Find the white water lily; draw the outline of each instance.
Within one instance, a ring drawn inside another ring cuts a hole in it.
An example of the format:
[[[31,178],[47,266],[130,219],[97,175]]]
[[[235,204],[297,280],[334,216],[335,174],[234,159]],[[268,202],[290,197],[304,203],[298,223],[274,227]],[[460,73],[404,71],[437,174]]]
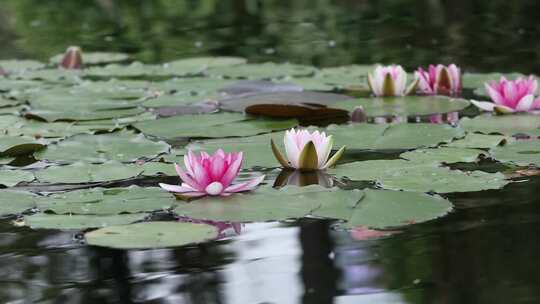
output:
[[[418,79],[415,79],[407,88],[407,72],[399,65],[382,66],[378,65],[373,72],[368,74],[368,84],[373,94],[378,97],[401,96],[408,95],[415,90],[418,83]]]

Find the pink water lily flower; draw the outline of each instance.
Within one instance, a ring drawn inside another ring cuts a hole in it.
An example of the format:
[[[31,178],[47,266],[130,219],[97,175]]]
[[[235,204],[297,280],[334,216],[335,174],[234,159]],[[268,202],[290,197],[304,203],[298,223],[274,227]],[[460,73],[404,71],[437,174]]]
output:
[[[61,59],[60,63],[60,67],[64,68],[65,69],[74,69],[78,70],[83,68],[83,64],[82,51],[80,47],[76,46],[70,46],[66,51]]]
[[[342,147],[332,158],[328,159],[332,150],[333,144],[333,140],[332,135],[328,136],[323,132],[315,131],[311,133],[307,130],[298,130],[292,129],[285,132],[284,143],[287,158],[278,149],[273,140],[271,140],[271,144],[274,155],[280,164],[284,167],[290,169],[294,168],[304,171],[310,171],[329,168],[334,165],[344,153],[345,147]]]
[[[373,72],[368,74],[368,84],[373,94],[378,97],[399,96],[409,95],[416,87],[418,82],[417,78],[407,89],[407,74],[403,68],[399,65],[382,66],[378,65]]]
[[[260,176],[247,182],[232,185],[232,183],[239,173],[243,159],[243,152],[226,153],[220,149],[212,155],[202,151],[198,156],[190,150],[184,157],[185,172],[179,165],[175,164],[176,171],[183,182],[180,186],[160,183],[159,186],[168,191],[176,193],[186,197],[217,196],[228,196],[233,193],[253,190],[258,185],[264,180],[265,176]]]
[[[527,112],[540,109],[540,98],[535,98],[538,86],[537,81],[533,75],[527,78],[518,78],[515,80],[508,80],[504,77],[501,77],[500,81],[494,81],[485,84],[486,90],[493,102],[484,102],[472,100],[471,102],[480,109],[486,111],[494,111],[499,114],[504,114],[518,112]]]
[[[419,93],[427,95],[441,95],[456,96],[461,93],[461,71],[454,63],[447,66],[440,64],[436,66],[430,64],[427,72],[420,67],[415,73],[415,77],[419,80],[418,87]]]

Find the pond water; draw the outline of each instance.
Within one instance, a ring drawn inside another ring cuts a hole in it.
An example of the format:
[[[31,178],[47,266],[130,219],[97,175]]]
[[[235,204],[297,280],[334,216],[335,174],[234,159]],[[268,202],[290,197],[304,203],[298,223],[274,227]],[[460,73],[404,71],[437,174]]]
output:
[[[83,233],[23,228],[12,225],[13,216],[0,221],[0,303],[232,303],[236,304],[291,303],[539,303],[540,265],[536,260],[540,245],[536,240],[540,229],[540,177],[521,176],[500,190],[442,194],[454,204],[454,210],[445,217],[396,229],[390,236],[360,241],[349,231],[334,229],[332,221],[307,218],[302,220],[243,224],[239,232],[229,227],[223,240],[169,249],[141,250],[119,250],[85,245]],[[252,62],[283,61],[320,67],[352,64],[399,63],[410,69],[436,62],[456,62],[467,72],[507,72],[540,73],[538,11],[540,5],[535,1],[244,1],[205,0],[201,1],[124,1],[102,0],[93,2],[8,0],[0,8],[0,59],[27,58],[46,61],[69,45],[81,45],[85,50],[127,52],[146,64],[196,56],[242,56]],[[398,157],[382,153],[348,156],[347,161]],[[490,172],[493,162],[486,161],[481,167]],[[159,179],[148,179],[140,183],[155,185]],[[172,182],[177,179],[160,178]]]

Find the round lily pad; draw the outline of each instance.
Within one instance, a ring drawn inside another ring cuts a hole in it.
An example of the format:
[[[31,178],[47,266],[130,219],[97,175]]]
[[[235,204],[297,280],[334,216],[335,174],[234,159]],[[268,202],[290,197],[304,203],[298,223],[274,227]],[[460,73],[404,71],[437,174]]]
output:
[[[39,150],[45,147],[44,144],[34,139],[29,137],[17,136],[0,136],[0,156],[16,156],[27,155]]]
[[[492,158],[504,163],[509,163],[520,166],[527,166],[529,165],[540,166],[540,140],[518,140],[509,143],[505,145],[495,147],[490,150]]]
[[[192,58],[189,58],[172,61],[164,64],[164,66],[167,70],[174,71],[174,75],[188,75],[197,74],[201,73],[205,71],[209,68],[222,68],[231,66],[232,67],[247,63],[246,62],[246,59],[238,57],[196,57]]]
[[[103,164],[90,164],[78,162],[70,165],[60,166],[54,166],[35,171],[34,174],[39,183],[56,183],[65,184],[88,183],[112,181],[126,179],[138,176],[143,170],[140,166],[123,164],[111,161]]]
[[[125,131],[107,134],[93,135],[84,134],[75,136],[53,145],[49,145],[47,149],[34,155],[38,159],[60,162],[73,162],[80,161],[92,163],[98,163],[113,160],[124,162],[130,162],[140,158],[152,158],[158,155],[169,151],[169,145],[163,142],[154,142],[147,139],[141,134],[135,134],[132,132]]]
[[[432,149],[420,149],[407,152],[401,154],[400,157],[408,160],[423,163],[444,163],[473,162],[479,160],[480,155],[486,155],[487,153],[481,150],[474,149],[460,148],[442,147]]]
[[[0,67],[9,73],[16,73],[21,72],[27,70],[33,70],[40,69],[46,66],[45,65],[45,64],[41,62],[33,60],[0,60]]]
[[[213,226],[205,224],[170,222],[146,222],[129,225],[108,227],[96,230],[85,234],[86,241],[90,245],[108,247],[122,249],[141,249],[160,248],[181,246],[194,243],[200,243],[217,238],[218,234],[218,229]]]
[[[287,76],[306,76],[313,75],[316,71],[316,67],[286,63],[282,64],[273,63],[269,62],[270,63],[250,64],[246,64],[230,66],[217,67],[209,68],[207,72],[209,75],[229,78],[250,79],[272,79],[281,78]]]
[[[83,63],[85,66],[90,65],[94,65],[110,63],[114,63],[121,62],[129,60],[129,55],[124,53],[106,52],[83,52]],[[49,61],[55,64],[59,64],[61,60],[64,56],[63,52],[62,54],[58,54],[52,57]]]
[[[79,230],[93,228],[98,228],[112,226],[125,225],[145,219],[148,214],[128,214],[104,216],[86,215],[63,215],[41,214],[36,214],[29,216],[25,216],[22,223],[23,224],[33,229],[48,229],[71,230]]]
[[[166,69],[161,65],[157,65],[145,64],[138,62],[134,62],[128,65],[110,64],[105,66],[101,66],[91,67],[84,70],[84,75],[88,77],[119,78],[147,77],[165,77],[174,75],[174,71]]]
[[[466,148],[487,149],[492,148],[505,143],[508,139],[507,137],[499,135],[487,135],[475,133],[469,133],[462,139],[456,140],[452,142],[447,145],[448,147],[461,148]]]
[[[240,222],[272,221],[303,217],[310,214],[314,210],[318,208],[324,203],[344,204],[353,205],[361,199],[362,192],[358,190],[348,191],[335,188],[329,189],[316,185],[302,187],[289,186],[279,189],[274,189],[269,186],[262,186],[251,192],[234,194],[228,197],[207,197],[187,203],[181,203],[175,208],[175,212],[179,215],[201,220]]]
[[[127,213],[137,213],[168,209],[176,205],[176,201],[172,195],[160,188],[143,188],[135,186],[125,188],[95,188],[78,190],[50,195],[39,200],[37,206],[40,210],[62,214],[97,215],[111,215]]]
[[[7,187],[12,187],[22,182],[30,182],[34,180],[34,176],[30,171],[20,170],[0,170],[0,185],[3,185]]]
[[[29,209],[35,208],[37,196],[33,194],[28,192],[9,190],[0,190],[0,215],[2,216],[21,213]]]
[[[443,96],[407,96],[403,97],[371,98],[363,98],[340,102],[331,107],[339,108],[351,111],[357,106],[362,106],[368,116],[372,117],[385,116],[414,116],[434,114],[440,114],[460,111],[469,106],[470,104],[467,100],[461,99],[451,98]]]
[[[472,132],[480,132],[486,134],[493,134],[493,133],[506,135],[510,136],[518,134],[526,134],[532,136],[540,136],[540,115],[527,114],[499,115],[495,116],[488,114],[471,118],[465,117],[460,120],[461,127],[466,130]]]

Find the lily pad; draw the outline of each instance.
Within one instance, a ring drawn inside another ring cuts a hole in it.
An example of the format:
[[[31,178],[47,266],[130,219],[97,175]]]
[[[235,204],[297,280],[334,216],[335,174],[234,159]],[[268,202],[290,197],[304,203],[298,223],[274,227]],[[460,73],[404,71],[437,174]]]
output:
[[[85,189],[50,195],[39,200],[37,206],[40,210],[52,212],[59,214],[100,215],[111,215],[129,213],[137,213],[168,209],[176,205],[176,201],[171,194],[159,188],[143,188],[135,186],[125,188],[97,188]]]
[[[0,136],[0,156],[16,156],[27,155],[37,151],[45,147],[45,145],[36,140],[32,138],[20,136]]]
[[[9,107],[15,106],[20,104],[22,102],[14,99],[10,99],[0,96],[0,108]]]
[[[242,96],[233,97],[220,100],[220,104],[222,109],[229,111],[244,112],[247,107],[260,104],[284,104],[286,105],[291,104],[295,105],[302,104],[314,104],[331,105],[338,102],[351,99],[349,96],[339,94],[312,92],[279,92],[277,93],[266,93]]]
[[[287,92],[299,92],[304,91],[302,87],[290,83],[282,82],[283,83],[264,80],[241,80],[225,87],[224,87],[219,91],[231,95],[254,94],[266,93]]]
[[[525,75],[518,73],[508,73],[504,74],[500,73],[464,73],[462,79],[462,87],[468,89],[474,89],[478,88],[483,87],[486,82],[495,81],[493,80],[497,81],[503,76],[509,79],[514,79],[518,77],[522,77]]]
[[[145,112],[145,110],[141,108],[115,109],[101,110],[82,110],[78,111],[74,109],[63,110],[60,108],[55,109],[31,109],[24,114],[28,117],[35,118],[50,122],[63,121],[87,121],[109,119],[115,119],[124,118],[141,114]]]
[[[246,62],[246,59],[238,57],[196,57],[192,58],[189,58],[177,60],[169,62],[164,65],[167,70],[174,71],[174,74],[182,76],[187,75],[199,74],[205,71],[209,68],[220,68],[232,66],[232,67],[247,63]]]
[[[264,79],[275,79],[287,76],[307,76],[312,75],[317,71],[315,67],[310,66],[286,63],[281,64],[268,62],[269,63],[251,64],[245,64],[232,66],[216,67],[208,69],[207,73],[212,76],[219,76],[228,78],[249,79],[253,79],[257,80]]]
[[[335,188],[329,189],[316,185],[301,187],[288,186],[280,189],[274,189],[269,186],[261,186],[257,190],[247,193],[238,193],[225,198],[208,197],[188,203],[180,203],[174,211],[179,215],[201,220],[227,221],[234,222],[250,222],[283,220],[293,218],[300,218],[309,214],[324,203],[328,203],[354,205],[362,196],[362,192],[358,190],[348,191]]]
[[[267,133],[276,130],[281,130],[296,126],[298,123],[295,119],[287,120],[274,120],[250,119],[241,114],[231,113],[220,113],[216,114],[186,115],[142,122],[134,124],[134,127],[138,129],[145,134],[170,139],[174,138],[191,137],[208,138],[238,136],[246,136]]]
[[[161,65],[155,65],[145,64],[138,62],[134,62],[128,65],[110,64],[102,67],[102,66],[91,67],[84,70],[84,76],[89,77],[120,78],[147,77],[165,77],[174,75],[174,71],[166,69]]]
[[[79,162],[70,165],[60,166],[53,166],[33,172],[38,181],[42,183],[57,183],[66,184],[89,183],[121,180],[135,177],[141,174],[143,170],[140,166],[123,164],[116,162],[109,162],[102,164],[88,164]]]
[[[351,111],[357,106],[362,106],[368,116],[372,117],[387,116],[414,116],[434,114],[440,114],[460,111],[469,106],[470,104],[467,100],[461,99],[451,98],[443,96],[406,96],[404,97],[372,98],[362,98],[338,103],[332,106],[334,107]]]
[[[466,148],[487,149],[492,148],[500,145],[505,143],[508,139],[507,137],[498,135],[487,135],[475,133],[469,133],[462,139],[456,140],[447,145],[448,147],[461,148]]]
[[[122,249],[141,249],[173,247],[212,240],[218,237],[218,229],[213,226],[205,224],[170,222],[146,222],[122,226],[113,226],[96,230],[85,234],[86,241],[90,245],[108,247]]]
[[[92,134],[94,133],[91,128],[84,126],[78,126],[73,123],[58,122],[52,123],[48,123],[16,117],[16,119],[10,119],[10,124],[4,129],[7,134],[13,136],[27,136],[37,138],[61,138],[78,134],[84,134],[82,133]]]
[[[365,195],[355,208],[349,210],[349,217],[347,217],[347,222],[340,224],[341,227],[348,228],[352,228],[360,226],[382,229],[419,223],[435,219],[443,216],[452,211],[453,207],[451,202],[438,196],[433,196],[421,193],[397,191],[380,190],[364,189]],[[329,215],[326,211],[323,215]],[[321,207],[321,211],[326,210]],[[314,214],[320,213],[316,211]]]
[[[83,52],[83,63],[85,66],[90,65],[94,65],[110,63],[114,63],[126,61],[130,59],[129,55],[124,53],[106,52]],[[49,61],[55,64],[59,64],[64,55],[63,52],[62,54],[58,54],[52,57]]]
[[[477,191],[503,188],[508,182],[502,173],[487,173],[480,171],[473,171],[469,172],[456,170],[451,170],[433,163],[416,162],[403,160],[374,160],[349,163],[338,166],[328,172],[340,176],[345,176],[352,180],[365,181],[378,181],[383,188],[391,190],[401,190],[419,192],[429,192],[444,193]]]
[[[492,116],[494,115],[483,115],[472,118],[465,117],[460,120],[460,124],[462,128],[470,132],[480,132],[486,134],[493,134],[493,133],[511,136],[518,134],[526,134],[532,136],[540,136],[540,115],[526,114],[504,115]]]
[[[74,162],[79,161],[93,163],[105,162],[110,160],[114,160],[122,162],[131,162],[141,158],[153,158],[160,154],[168,152],[170,147],[164,142],[154,142],[147,139],[141,134],[134,134],[133,132],[123,131],[109,134],[92,135],[82,134],[70,138],[53,145],[49,145],[47,149],[34,155],[38,159],[60,162]]]
[[[142,220],[148,215],[146,214],[138,214],[116,215],[105,216],[83,215],[61,215],[39,214],[29,216],[25,216],[23,221],[24,225],[34,229],[48,229],[71,230],[79,230],[91,228],[98,228],[112,226],[125,225]]]
[[[0,91],[7,92],[9,91],[11,95],[12,94],[16,92],[20,92],[19,93],[28,89],[35,88],[43,85],[42,83],[38,81],[24,80],[20,80],[0,77]]]
[[[527,166],[529,165],[540,166],[540,140],[518,140],[509,143],[505,145],[492,148],[490,151],[492,158],[504,163],[508,163],[520,166]]]
[[[28,192],[9,190],[0,190],[0,215],[2,216],[21,213],[29,209],[35,208],[37,196],[33,194]]]
[[[3,185],[7,187],[12,187],[22,182],[30,182],[34,180],[34,176],[31,172],[23,170],[0,170],[0,185]]]
[[[33,60],[0,60],[0,65],[3,69],[9,73],[18,73],[27,70],[33,70],[40,69],[46,66],[45,65],[45,64],[41,62]]]
[[[413,124],[398,124],[388,125],[380,124],[376,125],[368,124],[358,124],[331,126],[326,129],[326,133],[333,135],[336,146],[345,146],[349,149],[381,150],[408,149],[423,147],[433,147],[443,143],[449,142],[455,138],[463,137],[464,133],[462,129],[446,125],[419,123]]]
[[[420,149],[407,152],[401,154],[400,157],[408,160],[417,162],[422,163],[446,163],[471,162],[475,162],[479,160],[480,155],[486,155],[487,153],[481,150],[474,149],[460,148],[444,147],[440,147],[435,149]]]

